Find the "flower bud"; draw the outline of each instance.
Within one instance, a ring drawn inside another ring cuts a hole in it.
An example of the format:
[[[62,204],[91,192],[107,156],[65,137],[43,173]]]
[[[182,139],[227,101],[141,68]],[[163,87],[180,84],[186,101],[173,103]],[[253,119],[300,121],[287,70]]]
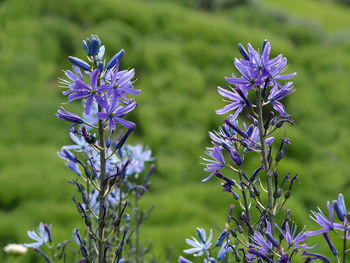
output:
[[[79,116],[74,114],[67,111],[62,107],[58,111],[56,115],[57,118],[63,120],[71,122],[75,124],[82,124],[84,121]]]
[[[90,68],[90,65],[84,61],[80,59],[75,57],[69,56],[69,61],[73,64],[81,68],[81,69],[88,70],[89,72]]]
[[[108,70],[112,68],[117,62],[118,61],[123,57],[125,52],[124,53],[124,49],[120,50],[117,54],[115,54],[112,58],[108,63],[106,67]]]
[[[89,51],[88,56],[98,55],[99,50],[101,45],[101,42],[99,38],[95,35],[91,35],[89,46]]]
[[[249,60],[250,59],[249,55],[241,43],[239,43],[238,46],[239,51],[245,60]]]
[[[268,240],[276,247],[280,246],[279,245],[278,243],[270,233],[266,232],[265,235]]]
[[[97,56],[99,52],[101,46],[101,42],[97,35],[91,35],[90,38],[88,38],[82,41],[82,45],[86,53],[89,57],[93,56]]]
[[[264,124],[264,129],[267,130],[269,128],[271,120],[274,115],[274,112],[272,111],[271,110]]]
[[[223,241],[224,241],[228,234],[227,230],[225,230],[227,229],[223,230],[218,238],[218,239],[215,245],[216,247],[221,246]]]
[[[282,190],[283,189],[280,188],[276,189],[276,190],[273,194],[274,199],[277,199],[281,197],[282,195]]]
[[[329,237],[328,231],[327,233],[323,233],[323,235],[326,240],[326,241],[328,244],[333,254],[333,255],[337,255],[338,253],[337,249],[335,248]]]
[[[238,151],[234,149],[230,149],[230,156],[232,160],[236,165],[241,166],[242,164],[242,160]]]
[[[341,211],[344,216],[344,218],[347,214],[346,206],[345,205],[344,198],[342,194],[339,194],[338,199],[338,204]]]
[[[292,190],[288,189],[285,194],[285,199],[289,199],[291,195],[291,191]]]
[[[100,60],[97,64],[97,67],[100,71],[101,73],[104,69],[104,63],[101,61]]]
[[[265,47],[268,42],[266,39],[265,39],[262,44],[262,52],[264,52]]]
[[[52,243],[52,239],[50,227],[46,224],[44,224],[44,228],[46,232],[48,235],[49,242]]]
[[[334,200],[333,203],[333,207],[340,221],[343,222],[345,218],[345,216],[342,212],[340,207],[339,206],[338,202]]]
[[[239,127],[232,123],[231,123],[229,119],[225,119],[224,122],[235,131],[243,137],[246,138],[248,138],[247,134],[244,133]]]

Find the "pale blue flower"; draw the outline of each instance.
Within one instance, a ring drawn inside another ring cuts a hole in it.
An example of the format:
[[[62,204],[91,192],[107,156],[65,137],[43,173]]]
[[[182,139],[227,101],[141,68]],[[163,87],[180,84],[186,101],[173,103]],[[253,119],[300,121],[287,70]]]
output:
[[[25,243],[24,246],[29,247],[38,248],[42,245],[48,242],[49,238],[49,235],[47,231],[46,231],[43,223],[40,223],[39,226],[38,230],[38,234],[34,231],[27,231],[27,235],[32,239],[36,241],[37,242],[31,243]],[[47,227],[50,229],[51,229],[51,225]]]
[[[211,247],[212,232],[212,228],[210,231],[210,234],[207,240],[206,237],[206,233],[204,229],[202,228],[197,228],[197,236],[199,237],[199,241],[194,237],[191,238],[193,239],[186,239],[186,243],[193,247],[182,251],[187,254],[192,254],[195,256],[200,256]]]
[[[153,161],[154,159],[152,156],[152,151],[149,149],[145,148],[141,145],[131,146],[132,145],[127,145],[126,147],[126,151],[130,152],[130,154],[131,162],[127,168],[126,174],[129,175],[136,173],[134,174],[139,174],[144,170],[145,166],[145,162]]]

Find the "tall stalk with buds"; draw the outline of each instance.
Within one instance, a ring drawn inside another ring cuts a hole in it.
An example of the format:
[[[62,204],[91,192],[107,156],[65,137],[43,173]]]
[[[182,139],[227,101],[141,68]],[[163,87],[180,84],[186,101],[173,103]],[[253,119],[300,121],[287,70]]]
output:
[[[298,231],[296,226],[291,219],[291,211],[285,205],[291,195],[292,187],[298,177],[289,174],[281,176],[278,171],[279,162],[283,159],[286,148],[290,143],[287,133],[286,124],[295,125],[281,101],[294,91],[293,82],[285,82],[297,74],[283,74],[287,66],[287,59],[280,55],[270,59],[271,44],[264,40],[260,51],[255,49],[248,43],[248,51],[239,43],[238,48],[243,58],[234,60],[234,64],[240,75],[225,78],[229,85],[229,90],[218,87],[219,94],[223,96],[228,105],[216,111],[217,114],[230,114],[216,132],[208,132],[213,146],[206,148],[208,157],[202,158],[206,166],[205,171],[211,174],[201,181],[206,182],[215,175],[222,183],[223,191],[230,193],[237,203],[230,207],[226,228],[222,230],[213,249],[211,242],[212,230],[208,238],[204,229],[197,228],[197,234],[199,239],[185,240],[192,247],[183,251],[187,254],[192,254],[196,257],[203,257],[203,262],[278,262],[283,263],[319,260],[325,262],[330,262],[328,258],[315,253],[309,252],[310,247],[303,243],[310,235],[323,234],[334,255],[338,254],[329,239],[328,232],[336,229],[344,231],[343,237],[344,243],[343,263],[346,261],[346,239],[350,238],[348,234],[345,205],[343,201],[339,200],[335,204],[333,209],[344,216],[340,218],[342,224],[333,224],[332,207],[330,206],[330,221],[319,213],[314,213],[313,219],[317,222],[325,225],[323,229],[316,231]],[[253,173],[248,175],[246,161],[252,155],[258,156],[258,162]],[[278,129],[282,129],[282,138],[275,138],[274,135]],[[179,263],[190,263],[188,259],[180,256]],[[238,115],[250,123],[244,122],[239,123]],[[221,247],[216,255],[215,247]],[[238,217],[232,216],[235,209]]]
[[[60,119],[71,123],[70,135],[75,144],[67,146],[63,146],[58,155],[67,161],[66,166],[76,174],[76,178],[70,182],[77,188],[78,196],[72,197],[85,225],[82,233],[77,229],[73,231],[74,240],[78,245],[80,253],[80,263],[118,263],[126,260],[138,262],[140,258],[144,259],[145,254],[134,248],[140,248],[139,239],[140,225],[144,217],[141,218],[138,203],[134,205],[131,200],[135,198],[139,200],[150,186],[149,179],[154,170],[154,165],[151,165],[148,173],[144,173],[146,162],[152,161],[151,151],[139,145],[135,146],[127,145],[126,141],[137,125],[127,120],[125,116],[138,106],[133,97],[141,92],[133,88],[135,69],[125,70],[120,70],[120,61],[124,55],[124,50],[120,50],[106,64],[104,58],[105,48],[97,36],[93,35],[82,42],[88,61],[75,57],[69,57],[73,70],[64,71],[67,79],[60,79],[61,86],[65,89],[62,94],[68,96],[68,102],[81,100],[84,108],[83,116],[76,115],[61,107],[56,116]],[[49,262],[66,261],[66,241],[58,245],[56,253],[52,243],[50,228],[45,224],[40,224],[40,237],[33,232],[28,232],[29,237],[36,239],[40,238],[40,242],[29,244]],[[38,248],[45,243],[53,250],[51,257]],[[135,238],[135,228],[137,233]]]

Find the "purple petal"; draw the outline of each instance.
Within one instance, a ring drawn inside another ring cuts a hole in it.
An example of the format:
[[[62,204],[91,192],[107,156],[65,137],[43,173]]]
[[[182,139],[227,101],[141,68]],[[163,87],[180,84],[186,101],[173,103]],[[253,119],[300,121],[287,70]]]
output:
[[[109,118],[109,114],[104,112],[99,112],[95,114],[97,115],[96,116],[100,119],[104,121],[108,119]]]
[[[91,85],[93,89],[96,89],[99,75],[100,74],[100,70],[98,69],[96,69],[91,73],[90,78]]]
[[[87,84],[81,80],[77,80],[75,83],[78,88],[79,86],[79,89],[81,89],[85,91],[91,91],[91,87]]]
[[[92,106],[93,100],[93,96],[89,96],[87,99],[85,107],[85,114],[88,115],[90,114],[90,111]]]
[[[92,93],[88,91],[80,91],[82,92],[77,91],[77,92],[72,93],[68,95],[68,100],[71,101],[78,99],[84,98],[90,95]]]
[[[127,129],[134,127],[135,124],[131,122],[118,117],[113,117],[114,120],[119,123],[126,128],[129,128]]]
[[[108,105],[107,101],[102,98],[101,95],[97,94],[96,93],[95,98],[96,102],[101,106],[106,109],[108,109],[109,105]]]

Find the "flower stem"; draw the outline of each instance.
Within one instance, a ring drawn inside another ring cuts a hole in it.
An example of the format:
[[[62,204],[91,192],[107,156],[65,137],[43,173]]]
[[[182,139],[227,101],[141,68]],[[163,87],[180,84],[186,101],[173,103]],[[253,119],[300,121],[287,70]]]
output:
[[[258,112],[258,127],[260,140],[261,148],[261,155],[263,162],[264,169],[266,174],[267,181],[268,195],[268,210],[269,220],[271,224],[271,231],[273,237],[274,235],[274,225],[273,204],[273,193],[272,180],[272,176],[269,172],[269,165],[267,159],[265,140],[264,127],[263,128],[264,123],[263,119],[262,108],[263,99],[261,95],[261,90],[258,86],[257,95],[257,102],[256,104]]]
[[[245,186],[242,184],[241,183],[242,193],[244,204],[245,211],[247,218],[249,225],[250,223],[250,219],[251,221],[249,207],[247,198],[246,193],[246,186]],[[243,171],[241,168],[239,171],[240,181],[243,182]],[[253,234],[250,228],[248,228],[249,230],[249,239],[251,242],[251,237]]]
[[[104,251],[105,245],[103,239],[104,241],[104,226],[105,228],[104,215],[105,211],[104,204],[105,199],[104,197],[105,183],[106,171],[105,173],[106,163],[104,145],[104,134],[103,123],[100,119],[99,122],[99,146],[104,149],[100,151],[100,183],[99,204],[99,213],[98,224],[99,222],[98,229],[98,236],[99,240],[98,241],[99,259],[98,263],[103,263],[104,261]],[[102,113],[102,107],[98,105],[98,111]]]
[[[346,222],[344,226],[344,232],[343,247],[343,263],[346,263],[346,251],[347,235],[347,219]]]
[[[135,243],[136,249],[135,253],[136,255],[136,263],[140,262],[139,261],[139,253],[140,247],[139,243],[140,227],[139,223],[140,221],[140,216],[138,208],[138,197],[136,196],[135,208],[137,209],[136,214],[136,239]]]

